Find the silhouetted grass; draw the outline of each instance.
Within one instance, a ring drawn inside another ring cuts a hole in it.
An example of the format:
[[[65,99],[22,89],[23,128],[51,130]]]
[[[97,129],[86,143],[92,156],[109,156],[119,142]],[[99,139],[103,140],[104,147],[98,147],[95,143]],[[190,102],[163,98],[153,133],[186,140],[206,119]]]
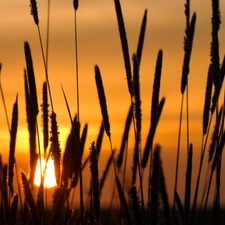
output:
[[[8,225],[27,224],[41,225],[53,224],[63,224],[67,225],[78,224],[124,224],[131,225],[182,224],[187,225],[204,224],[212,218],[211,224],[223,224],[224,222],[220,217],[222,213],[221,204],[221,196],[224,192],[220,187],[221,182],[222,155],[225,143],[224,121],[225,117],[224,100],[221,107],[218,102],[223,85],[225,70],[225,56],[220,66],[219,30],[221,21],[220,16],[219,0],[212,0],[212,37],[210,53],[210,62],[208,71],[202,122],[202,142],[199,168],[197,175],[196,186],[192,176],[194,146],[189,143],[189,117],[191,113],[188,108],[189,97],[188,90],[188,77],[190,73],[191,52],[193,47],[196,19],[196,12],[190,17],[190,0],[186,0],[184,9],[186,22],[184,42],[184,56],[181,74],[181,105],[179,123],[175,178],[174,193],[167,192],[162,160],[161,155],[162,148],[154,139],[165,102],[165,97],[160,98],[160,88],[163,64],[163,50],[159,50],[157,55],[152,92],[149,130],[144,148],[142,148],[142,128],[146,126],[142,119],[142,110],[140,72],[141,62],[147,23],[147,9],[144,12],[136,51],[133,55],[131,64],[128,42],[122,8],[119,0],[114,0],[116,16],[128,87],[131,102],[126,120],[119,153],[112,146],[112,133],[106,99],[107,91],[104,87],[100,67],[95,64],[93,74],[95,78],[102,119],[96,142],[92,142],[89,155],[83,160],[86,141],[88,135],[88,124],[82,125],[80,120],[79,103],[78,60],[78,48],[76,24],[77,20],[76,14],[79,6],[78,0],[73,0],[73,7],[75,15],[75,58],[76,78],[77,112],[72,120],[70,106],[63,88],[63,94],[71,123],[71,129],[67,139],[65,150],[61,151],[59,139],[60,132],[51,94],[48,72],[48,56],[50,13],[50,0],[48,2],[46,53],[44,55],[39,23],[37,1],[30,0],[31,13],[36,26],[37,26],[46,78],[43,84],[42,102],[43,120],[43,147],[40,144],[37,119],[39,115],[38,92],[36,84],[31,51],[28,41],[24,42],[24,49],[26,65],[24,72],[24,82],[27,125],[29,136],[29,175],[22,172],[18,174],[15,156],[18,118],[20,100],[18,95],[13,106],[12,121],[10,127],[2,84],[0,78],[0,89],[10,137],[9,150],[9,164],[3,164],[0,156],[0,224]],[[57,184],[54,191],[53,200],[53,206],[50,211],[44,203],[48,196],[44,194],[45,189],[43,185],[44,173],[41,179],[41,184],[36,194],[34,187],[34,177],[38,158],[42,157],[42,151],[47,162],[50,156],[53,158]],[[183,107],[185,92],[186,96],[187,152],[187,164],[184,195],[184,201],[180,196],[177,189],[179,168],[179,161]],[[116,187],[119,200],[118,208],[114,211],[113,206],[114,189],[105,191],[112,199],[107,216],[112,215],[105,220],[105,210],[102,206],[104,185],[107,179]],[[105,130],[109,140],[111,152],[107,160],[99,160]],[[208,152],[208,171],[205,176],[205,184],[202,196],[200,196],[199,187],[206,148]],[[208,199],[215,176],[214,202],[211,216],[208,212]],[[79,187],[79,211],[73,209],[74,193]],[[84,169],[88,161],[90,161],[90,180],[83,176]],[[84,179],[91,184],[89,193],[84,191],[82,183]],[[132,162],[128,161],[129,149],[134,149]],[[105,166],[101,178],[99,178],[99,165]],[[210,131],[213,116],[215,119],[214,132]],[[169,198],[172,194],[174,199],[173,206],[169,204]],[[197,204],[200,197],[203,199],[199,210]],[[112,165],[115,173],[112,177],[109,171]],[[87,195],[87,206],[83,202],[83,195]],[[129,139],[133,139],[134,146],[128,146]],[[208,135],[212,133],[211,143],[208,143]],[[18,195],[14,189],[15,182],[18,186]],[[129,130],[133,122],[134,134]],[[50,100],[51,111],[48,110],[48,100]],[[17,200],[23,198],[21,202],[20,208]],[[15,180],[14,173],[21,178]],[[0,77],[2,72],[2,66],[0,62]],[[19,193],[21,186],[24,194]],[[150,166],[146,173],[146,165]],[[129,167],[132,173],[127,173]],[[120,172],[123,165],[123,173]],[[191,193],[194,193],[193,200]]]

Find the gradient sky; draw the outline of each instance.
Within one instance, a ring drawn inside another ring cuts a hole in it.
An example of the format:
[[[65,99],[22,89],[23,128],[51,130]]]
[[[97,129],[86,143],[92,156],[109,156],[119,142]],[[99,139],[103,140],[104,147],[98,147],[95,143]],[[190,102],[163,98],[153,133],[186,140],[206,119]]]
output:
[[[162,151],[163,165],[165,169],[166,180],[170,181],[174,179],[175,163],[180,104],[181,99],[180,88],[181,73],[183,58],[183,41],[185,25],[184,8],[185,1],[167,0],[152,1],[148,0],[121,0],[129,45],[130,57],[136,50],[140,26],[144,11],[148,8],[148,20],[141,67],[141,89],[143,125],[142,142],[144,147],[147,132],[149,128],[149,123],[153,78],[157,53],[159,49],[163,49],[163,64],[161,88],[161,96],[166,96],[166,102],[158,129],[155,142],[162,144]],[[101,116],[94,79],[94,64],[99,65],[104,83],[111,126],[113,146],[119,148],[126,116],[130,102],[127,85],[113,0],[81,0],[77,15],[80,86],[80,98],[81,122],[89,124],[88,137],[86,147],[87,152],[90,143],[96,139],[101,120]],[[16,157],[22,161],[28,159],[27,127],[26,123],[23,81],[23,69],[25,65],[23,46],[24,41],[28,41],[31,47],[40,106],[42,84],[45,79],[37,30],[30,12],[29,1],[16,1],[0,0],[0,60],[2,67],[1,79],[6,101],[8,113],[11,119],[12,108],[17,92],[19,96],[19,129],[17,142]],[[49,73],[54,105],[57,114],[62,151],[70,128],[70,123],[60,86],[62,84],[65,90],[73,115],[76,111],[76,106],[74,36],[74,12],[72,6],[72,1],[53,0],[51,4],[50,38],[49,53]],[[190,140],[194,146],[194,169],[197,169],[200,149],[202,128],[202,111],[204,99],[206,78],[210,60],[209,55],[211,35],[211,0],[198,0],[191,3],[191,12],[197,11],[197,20],[190,69],[189,82],[190,106]],[[0,134],[1,152],[3,157],[6,162],[9,143],[9,136],[3,106],[1,100],[0,113]],[[39,14],[40,26],[44,44],[45,44],[46,28],[47,0],[37,0]],[[221,60],[225,52],[225,27],[224,22],[225,2],[221,1],[220,5],[222,22],[220,30],[220,48]],[[181,155],[180,190],[182,194],[186,163],[186,150],[184,149]],[[167,182],[168,189],[172,194],[173,182]],[[105,154],[108,155],[108,143],[105,139]],[[185,146],[185,132],[182,139],[182,146]],[[21,163],[21,167],[26,170],[25,164]],[[102,156],[104,160],[107,156]]]

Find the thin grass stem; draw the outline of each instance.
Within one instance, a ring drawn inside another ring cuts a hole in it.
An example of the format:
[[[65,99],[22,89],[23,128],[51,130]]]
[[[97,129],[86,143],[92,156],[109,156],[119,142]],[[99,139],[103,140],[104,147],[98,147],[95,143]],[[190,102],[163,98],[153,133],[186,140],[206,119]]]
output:
[[[181,103],[180,114],[179,124],[178,137],[177,153],[176,162],[175,176],[174,193],[177,193],[178,176],[179,170],[179,161],[180,149],[181,133],[182,121],[183,107],[184,95],[182,95]],[[174,223],[175,215],[175,197],[174,195],[173,206],[172,216],[172,220]]]
[[[41,34],[39,25],[37,26],[38,30],[38,33],[40,45],[41,49],[42,57],[44,65],[45,74],[46,76],[46,80],[49,92],[49,96],[52,110],[54,112],[53,102],[52,97],[50,85],[49,79],[47,66],[46,64],[46,60],[44,54],[43,44]]]

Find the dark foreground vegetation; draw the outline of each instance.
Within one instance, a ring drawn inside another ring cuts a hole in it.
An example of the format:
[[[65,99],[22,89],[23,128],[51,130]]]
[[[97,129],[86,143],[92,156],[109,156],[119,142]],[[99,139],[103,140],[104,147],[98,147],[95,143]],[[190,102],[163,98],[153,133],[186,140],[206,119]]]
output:
[[[185,184],[185,197],[183,202],[177,190],[179,166],[180,141],[183,105],[188,109],[188,82],[189,68],[197,18],[196,13],[192,13],[190,9],[190,0],[184,1],[186,22],[184,33],[184,56],[181,80],[181,97],[180,128],[178,132],[178,140],[176,166],[174,177],[174,193],[170,193],[173,197],[173,205],[169,204],[163,168],[161,158],[161,147],[153,141],[166,99],[160,96],[160,86],[163,61],[163,50],[159,50],[156,61],[153,88],[152,87],[151,115],[149,131],[143,150],[140,144],[141,137],[142,121],[139,74],[147,20],[147,9],[144,13],[136,52],[130,57],[121,5],[119,0],[114,0],[122,51],[123,55],[127,81],[128,91],[130,95],[130,107],[126,121],[120,149],[116,151],[112,147],[110,123],[107,108],[107,102],[102,79],[100,67],[95,64],[93,73],[95,78],[102,116],[102,122],[96,142],[92,141],[88,158],[83,157],[85,142],[88,132],[88,125],[81,126],[79,107],[79,81],[78,68],[76,72],[77,111],[74,119],[71,115],[70,108],[64,90],[63,93],[71,123],[71,131],[68,137],[64,153],[62,154],[59,142],[59,136],[60,128],[57,124],[57,118],[52,97],[47,64],[48,58],[48,39],[46,51],[44,51],[40,30],[37,4],[35,0],[30,0],[31,13],[39,35],[46,78],[43,87],[41,108],[37,101],[37,93],[32,58],[32,52],[28,42],[23,43],[26,62],[26,68],[24,72],[24,83],[26,106],[27,125],[29,133],[30,163],[29,176],[23,172],[19,172],[15,155],[15,149],[18,121],[18,96],[13,106],[11,124],[8,119],[1,82],[0,86],[10,138],[9,159],[7,165],[0,160],[0,224],[44,224],[109,224],[134,224],[138,225],[145,224],[225,224],[224,211],[221,207],[221,196],[225,194],[220,187],[221,180],[225,178],[221,176],[222,157],[225,141],[224,119],[225,113],[224,103],[219,105],[218,100],[223,89],[223,83],[225,72],[225,57],[220,61],[219,37],[220,17],[219,0],[212,0],[212,23],[210,61],[207,80],[203,113],[203,121],[201,155],[199,161],[198,175],[193,188],[192,179],[192,166],[193,146],[189,137],[189,114],[187,110],[187,164]],[[54,163],[57,184],[53,197],[53,207],[50,212],[46,204],[47,198],[46,191],[43,185],[43,178],[37,193],[34,193],[34,177],[37,161],[42,152],[47,161],[52,156]],[[111,166],[115,174],[110,179],[115,181],[115,190],[119,197],[119,206],[117,211],[112,208],[106,211],[101,206],[101,194]],[[107,136],[111,147],[111,156],[105,164],[105,169],[101,178],[98,169],[98,158],[101,148],[104,132]],[[132,167],[132,172],[128,184],[126,171],[127,163],[128,140],[131,128],[134,132],[134,139]],[[89,164],[91,177],[88,198],[88,203],[84,202],[83,179],[83,168]],[[205,160],[208,160],[208,168],[204,189],[200,194],[199,185],[202,174],[202,165]],[[79,9],[78,0],[74,0],[75,49],[76,59],[78,58],[77,45],[76,13]],[[43,121],[43,146],[40,146],[40,130],[37,120],[41,110]],[[72,209],[72,203],[75,189],[79,191],[79,209]],[[208,208],[208,199],[211,187],[215,185],[213,209]],[[211,138],[209,138],[211,123],[215,117],[215,122]],[[143,188],[145,176],[148,176],[148,186]],[[191,192],[195,193],[192,200]],[[18,192],[15,191],[14,184],[17,188]],[[0,72],[3,67],[0,63]],[[205,156],[206,149],[209,155]],[[49,25],[49,16],[47,22]]]

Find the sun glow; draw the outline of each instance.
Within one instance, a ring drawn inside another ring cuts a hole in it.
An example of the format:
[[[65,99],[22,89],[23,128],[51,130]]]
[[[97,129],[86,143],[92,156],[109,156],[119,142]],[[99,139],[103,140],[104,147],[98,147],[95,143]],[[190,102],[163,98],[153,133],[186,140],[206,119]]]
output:
[[[54,163],[52,159],[53,158],[49,158],[48,162],[47,163],[46,172],[44,180],[44,187],[48,188],[52,188],[52,187],[56,186],[56,180],[55,176]],[[40,186],[41,181],[40,168],[40,160],[39,158],[37,165],[35,174],[34,183],[36,186]],[[42,176],[44,175],[45,165],[46,167],[46,162],[44,158],[42,156],[41,158]]]

